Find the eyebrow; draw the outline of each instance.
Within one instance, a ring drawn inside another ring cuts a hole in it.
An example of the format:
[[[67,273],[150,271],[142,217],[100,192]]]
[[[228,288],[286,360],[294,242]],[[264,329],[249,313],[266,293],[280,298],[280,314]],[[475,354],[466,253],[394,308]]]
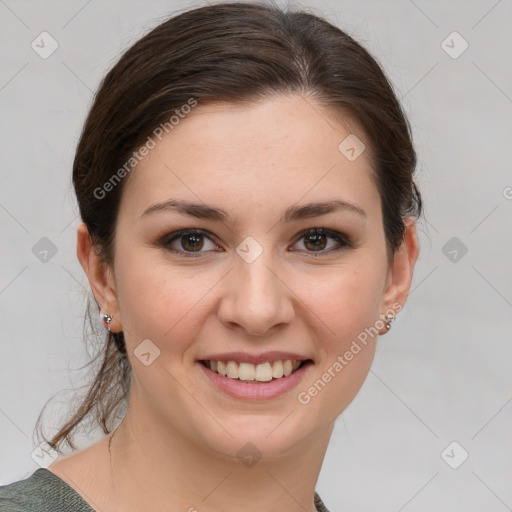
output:
[[[171,199],[164,202],[155,204],[144,211],[140,218],[144,217],[155,212],[171,210],[181,214],[201,219],[219,221],[225,223],[229,223],[231,219],[230,215],[223,209],[214,207],[204,204],[175,199]],[[285,211],[281,217],[280,222],[291,222],[323,215],[339,211],[345,211],[355,213],[366,218],[366,213],[363,209],[356,205],[341,199],[335,199],[324,202],[314,202],[303,205],[291,206]]]

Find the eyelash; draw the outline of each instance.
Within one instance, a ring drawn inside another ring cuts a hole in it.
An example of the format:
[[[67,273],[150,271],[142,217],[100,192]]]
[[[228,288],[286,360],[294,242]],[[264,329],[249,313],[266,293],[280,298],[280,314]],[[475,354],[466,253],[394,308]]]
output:
[[[340,245],[336,248],[327,250],[315,251],[306,251],[306,252],[315,256],[315,257],[340,251],[341,250],[352,247],[352,243],[348,237],[336,231],[323,228],[311,228],[303,231],[297,235],[295,243],[299,242],[300,240],[309,235],[325,235],[335,240]],[[160,241],[160,245],[164,247],[170,252],[188,257],[200,257],[201,254],[209,251],[198,251],[194,252],[174,249],[169,247],[173,242],[187,235],[197,235],[207,237],[211,242],[216,243],[209,234],[208,232],[200,229],[187,229],[172,233],[166,236]]]

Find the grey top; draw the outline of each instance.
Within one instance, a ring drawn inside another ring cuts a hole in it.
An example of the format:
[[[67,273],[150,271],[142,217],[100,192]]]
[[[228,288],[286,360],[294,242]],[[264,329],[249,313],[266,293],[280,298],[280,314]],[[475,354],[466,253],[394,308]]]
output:
[[[0,512],[95,512],[90,506],[76,491],[60,478],[47,469],[39,468],[28,478],[0,487]],[[329,512],[316,492],[315,495],[315,506],[318,512]]]

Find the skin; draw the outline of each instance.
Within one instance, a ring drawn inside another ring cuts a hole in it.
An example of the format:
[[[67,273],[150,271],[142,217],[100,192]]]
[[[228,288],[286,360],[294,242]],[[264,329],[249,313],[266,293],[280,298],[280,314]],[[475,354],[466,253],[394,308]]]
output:
[[[299,402],[296,394],[307,389],[347,351],[360,332],[376,323],[395,304],[405,304],[419,250],[413,218],[405,219],[407,229],[404,242],[390,264],[387,259],[379,194],[373,182],[368,152],[351,162],[337,148],[352,131],[370,147],[355,121],[336,122],[312,99],[290,94],[247,105],[199,105],[156,146],[125,181],[116,230],[114,265],[108,268],[95,253],[84,223],[78,229],[77,254],[103,312],[113,314],[112,332],[123,330],[133,373],[128,413],[112,438],[112,468],[106,438],[88,448],[55,462],[49,469],[73,486],[92,505],[104,511],[191,510],[314,511],[313,494],[334,422],[358,392],[367,375],[374,356],[377,335],[306,405]],[[300,384],[283,396],[257,403],[231,398],[215,388],[199,369],[195,360],[207,354],[236,350],[257,353],[269,350],[293,351],[314,360]],[[225,209],[234,222],[196,219],[167,210],[140,217],[149,206],[172,198],[191,201]],[[286,223],[278,221],[287,206],[341,198],[362,208],[365,216],[346,210]],[[211,232],[212,239],[204,238],[199,257],[186,257],[190,237],[178,239],[171,244],[181,255],[157,243],[166,235],[190,227]],[[321,227],[344,233],[352,244],[333,251],[339,244],[329,236],[316,252],[308,237],[296,238],[302,230]],[[149,339],[160,349],[160,356],[146,367],[132,353],[143,339]],[[235,250],[248,235],[256,239],[264,252],[249,264]],[[249,441],[260,450],[262,458],[251,468],[241,463],[236,454]]]

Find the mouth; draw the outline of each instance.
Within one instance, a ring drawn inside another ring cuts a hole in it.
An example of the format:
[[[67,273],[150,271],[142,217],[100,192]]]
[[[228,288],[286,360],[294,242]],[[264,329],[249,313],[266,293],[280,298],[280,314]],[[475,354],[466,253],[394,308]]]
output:
[[[284,359],[280,360],[270,361],[254,364],[246,362],[214,360],[199,360],[199,363],[212,372],[235,381],[254,384],[262,384],[285,379],[307,365],[314,362],[310,359],[303,360],[291,359]]]

